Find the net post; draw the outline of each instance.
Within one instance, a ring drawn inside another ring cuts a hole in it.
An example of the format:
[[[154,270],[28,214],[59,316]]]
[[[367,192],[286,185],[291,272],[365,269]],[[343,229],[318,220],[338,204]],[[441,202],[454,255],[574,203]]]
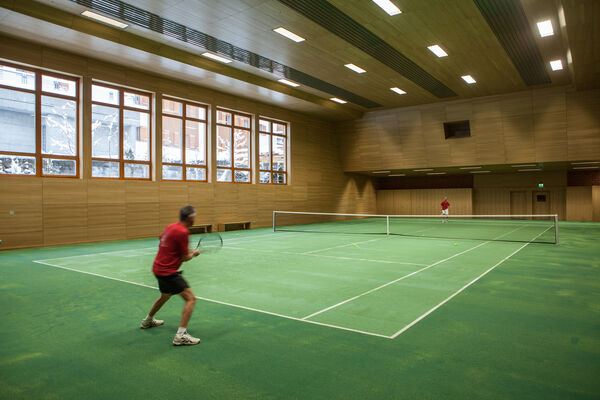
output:
[[[273,211],[273,232],[275,232],[276,222],[276,211]]]
[[[559,246],[559,240],[558,223],[558,216],[556,213],[554,216],[555,234],[555,245]]]
[[[390,233],[389,220],[389,215],[386,215],[386,235],[388,235],[389,237]]]

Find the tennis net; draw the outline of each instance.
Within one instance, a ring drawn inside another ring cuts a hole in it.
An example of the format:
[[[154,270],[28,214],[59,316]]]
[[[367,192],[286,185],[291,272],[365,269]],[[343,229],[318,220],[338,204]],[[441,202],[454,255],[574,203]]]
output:
[[[558,219],[556,214],[542,215],[452,215],[445,217],[438,215],[382,215],[273,211],[273,231],[285,231],[326,233],[398,235],[447,239],[467,239],[491,241],[501,241],[558,244]]]

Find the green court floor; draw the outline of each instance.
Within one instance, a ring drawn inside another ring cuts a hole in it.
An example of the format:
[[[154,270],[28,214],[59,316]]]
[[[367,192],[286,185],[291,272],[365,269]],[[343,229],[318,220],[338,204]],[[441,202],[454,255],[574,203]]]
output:
[[[147,239],[0,252],[0,399],[173,398],[232,399],[419,398],[536,399],[599,398],[600,386],[600,224],[560,222],[560,245],[511,241],[436,238],[411,236],[260,230],[225,232],[223,249],[219,253],[205,254],[183,265],[184,275],[199,299],[188,330],[203,339],[200,345],[188,348],[173,347],[170,343],[179,321],[182,300],[173,297],[158,315],[166,325],[146,331],[138,327],[158,293],[150,268],[159,240]]]

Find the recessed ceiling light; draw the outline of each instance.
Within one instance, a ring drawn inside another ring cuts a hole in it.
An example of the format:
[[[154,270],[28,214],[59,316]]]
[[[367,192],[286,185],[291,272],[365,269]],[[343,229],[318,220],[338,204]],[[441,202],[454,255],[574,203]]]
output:
[[[476,83],[476,82],[472,76],[470,75],[465,75],[460,77],[469,84],[473,84]]]
[[[550,65],[552,70],[555,71],[564,69],[563,68],[562,61],[560,59],[556,60],[550,61]]]
[[[347,101],[334,97],[329,99],[331,100],[338,103],[342,104],[346,104],[347,102]]]
[[[300,85],[294,82],[290,81],[286,79],[279,79],[278,82],[294,87],[296,87],[300,86]]]
[[[537,27],[541,37],[552,36],[554,33],[552,24],[551,20],[546,20],[537,23]]]
[[[447,52],[442,49],[439,45],[431,45],[433,46],[428,46],[428,49],[435,54],[439,58],[448,56]]]
[[[541,171],[541,169],[539,168],[533,168],[529,169],[519,169],[518,172],[522,172],[535,171]]]
[[[471,171],[469,172],[475,174],[484,173],[488,173],[492,172],[488,170],[485,170],[481,171]]]
[[[207,52],[203,53],[202,52],[202,56],[224,63],[227,63],[225,64],[232,62],[232,60]]]
[[[431,172],[427,173],[427,175],[442,175],[447,173],[445,172]]]
[[[480,169],[483,167],[479,166],[474,166],[470,167],[460,167],[459,169],[465,170],[476,169]]]
[[[413,169],[413,171],[418,172],[423,172],[432,171],[435,169],[431,168],[428,168],[424,169]]]
[[[402,11],[394,4],[389,0],[373,0],[374,4],[375,3],[387,13],[391,16],[397,15],[402,13]]]
[[[374,171],[371,173],[378,174],[387,174],[391,172],[392,171]]]
[[[295,41],[296,42],[301,42],[305,40],[305,39],[298,35],[282,27],[278,27],[278,28],[272,30],[286,37],[291,40]]]
[[[364,73],[367,71],[355,65],[350,63],[351,64],[345,64],[344,66],[360,74]]]
[[[387,176],[391,177],[394,177],[405,176],[405,174],[391,174]]]
[[[521,164],[519,165],[512,165],[510,166],[516,168],[527,167],[534,167],[538,164]]]
[[[585,167],[574,167],[572,168],[578,170],[591,169],[599,169],[600,167],[596,166],[589,166]]]
[[[407,93],[403,90],[397,87],[393,87],[389,89],[401,95],[405,94]]]
[[[82,12],[82,16],[83,15],[90,18],[118,27],[123,29],[127,27],[128,25],[121,22],[104,16],[90,11],[86,11]]]
[[[590,164],[600,164],[600,161],[584,161],[580,162],[571,162],[572,165]]]

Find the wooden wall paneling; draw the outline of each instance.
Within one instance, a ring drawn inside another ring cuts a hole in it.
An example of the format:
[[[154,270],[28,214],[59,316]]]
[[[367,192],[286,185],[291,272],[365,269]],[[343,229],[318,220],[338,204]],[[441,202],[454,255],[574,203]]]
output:
[[[391,190],[378,190],[377,193],[377,214],[391,214],[395,213],[394,206],[394,193],[397,191]]]
[[[41,245],[43,244],[43,201],[42,183],[39,179],[24,177],[2,177],[2,196],[0,196],[0,238],[3,242],[1,247],[5,248]]]
[[[600,186],[592,186],[592,210],[593,208],[592,217],[593,221],[598,222],[600,222]]]
[[[592,186],[568,186],[566,192],[566,208],[567,220],[574,221],[592,221],[594,218],[594,213],[592,193]]]
[[[475,188],[473,191],[473,213],[480,215],[506,215],[510,214],[510,190],[503,188]]]
[[[585,160],[596,159],[600,153],[600,90],[569,93],[567,96],[567,126],[568,148],[568,160]]]
[[[560,188],[550,188],[550,199],[551,209],[550,213],[558,215],[559,220],[566,220],[566,188],[562,187]]]
[[[104,240],[118,240],[127,238],[127,217],[126,194],[126,186],[129,182],[122,180],[109,180],[91,179],[87,181],[88,207],[88,239],[93,241]]]
[[[503,117],[503,128],[504,150],[506,157],[506,163],[517,163],[530,161],[535,159],[535,144],[533,132],[534,125],[532,115],[520,115]]]
[[[85,181],[77,179],[59,178],[41,178],[43,187],[43,212],[44,240],[45,245],[64,243],[83,242],[88,241],[88,226],[89,220],[87,200],[87,185]]]
[[[539,162],[558,161],[568,159],[568,146],[566,116],[566,111],[557,111],[559,112],[538,113],[534,115],[534,128],[535,160]]]
[[[125,191],[126,233],[128,238],[155,236],[159,235],[159,205],[158,182],[147,182],[127,181],[125,185]]]

